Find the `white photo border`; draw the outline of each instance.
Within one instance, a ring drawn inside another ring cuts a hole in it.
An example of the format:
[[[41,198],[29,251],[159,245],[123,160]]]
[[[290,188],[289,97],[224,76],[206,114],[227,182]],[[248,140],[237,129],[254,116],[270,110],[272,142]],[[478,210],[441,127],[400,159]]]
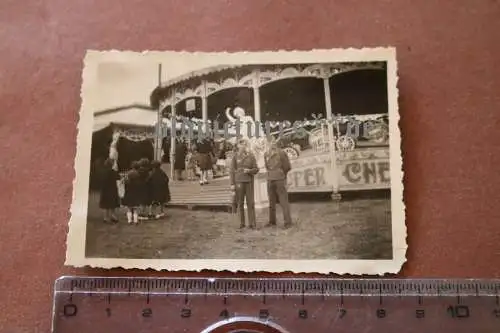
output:
[[[234,52],[204,52],[148,51],[144,52],[122,51],[87,51],[84,61],[81,93],[82,103],[78,125],[77,146],[74,168],[73,195],[69,225],[65,265],[76,267],[147,269],[175,271],[195,271],[272,272],[315,273],[326,274],[330,273],[359,275],[363,274],[380,275],[399,272],[406,261],[407,243],[407,233],[403,195],[403,171],[401,145],[401,135],[399,127],[398,89],[397,84],[398,79],[396,49],[392,47],[377,47],[379,48],[341,49],[297,51]],[[190,61],[201,63],[206,62],[206,67],[218,64],[275,64],[357,62],[370,62],[383,61],[387,62],[388,107],[390,133],[389,137],[391,193],[391,216],[393,260],[339,260],[335,259],[313,260],[218,259],[150,259],[85,258],[87,211],[93,120],[93,100],[89,97],[97,82],[97,65],[102,62],[146,62],[167,63],[166,58],[172,65],[177,58],[182,65],[188,66]]]

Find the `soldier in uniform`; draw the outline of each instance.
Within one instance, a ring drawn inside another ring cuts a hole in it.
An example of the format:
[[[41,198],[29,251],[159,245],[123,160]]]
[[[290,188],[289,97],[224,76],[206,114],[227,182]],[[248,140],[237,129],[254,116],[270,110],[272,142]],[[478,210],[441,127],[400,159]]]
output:
[[[281,206],[283,212],[285,229],[292,225],[289,201],[288,200],[288,194],[286,186],[288,172],[291,170],[291,165],[287,154],[277,146],[277,142],[273,137],[269,143],[269,147],[264,156],[265,166],[267,170],[267,186],[269,201],[269,222],[268,226],[276,226],[276,205],[278,201]]]
[[[249,150],[248,144],[244,138],[238,142],[238,149],[232,159],[230,175],[231,185],[231,189],[236,192],[237,208],[240,218],[240,228],[244,228],[246,224],[245,221],[245,212],[244,208],[245,200],[247,205],[249,226],[252,230],[256,227],[256,222],[254,196],[254,175],[259,172],[255,156]]]

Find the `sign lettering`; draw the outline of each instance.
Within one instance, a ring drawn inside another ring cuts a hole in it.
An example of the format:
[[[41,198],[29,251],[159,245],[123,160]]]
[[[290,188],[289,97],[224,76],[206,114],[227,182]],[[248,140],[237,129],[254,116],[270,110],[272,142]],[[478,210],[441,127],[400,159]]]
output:
[[[327,184],[325,176],[327,165],[320,165],[309,168],[306,168],[301,170],[291,171],[288,176],[287,182],[288,182],[289,189],[293,190],[293,188],[306,187],[319,187]]]
[[[390,165],[388,161],[382,160],[373,162],[365,161],[357,161],[345,164],[343,168],[342,175],[348,184],[382,184],[390,182]]]
[[[338,178],[339,190],[379,189],[386,188],[390,188],[390,164],[389,159],[385,151],[374,150],[366,152],[345,152],[339,156],[336,167],[337,171],[336,175],[333,174],[329,154],[322,154],[292,161],[292,168],[287,177],[288,193],[316,192],[328,192],[332,190],[334,178]]]

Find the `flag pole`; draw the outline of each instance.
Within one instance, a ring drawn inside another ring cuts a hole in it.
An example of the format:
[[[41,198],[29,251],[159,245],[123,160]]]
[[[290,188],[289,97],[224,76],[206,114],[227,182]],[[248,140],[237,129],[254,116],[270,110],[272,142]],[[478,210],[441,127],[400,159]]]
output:
[[[162,146],[161,148],[162,140],[162,103],[158,103],[157,118],[156,124],[155,143],[155,160],[160,161],[161,159],[161,152]],[[158,67],[158,87],[161,88],[162,82],[162,64],[160,63]]]

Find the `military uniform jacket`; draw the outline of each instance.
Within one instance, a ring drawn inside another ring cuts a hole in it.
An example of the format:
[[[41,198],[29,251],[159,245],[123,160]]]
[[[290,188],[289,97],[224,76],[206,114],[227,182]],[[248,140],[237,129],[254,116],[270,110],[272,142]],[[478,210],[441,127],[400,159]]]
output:
[[[230,175],[231,185],[234,185],[236,183],[249,182],[253,181],[253,176],[258,173],[259,169],[257,165],[256,159],[254,155],[250,153],[240,153],[238,152],[233,155],[230,171]],[[243,169],[250,169],[250,173],[245,173]]]
[[[285,180],[289,171],[291,170],[291,165],[287,154],[283,150],[279,149],[273,149],[266,152],[264,156],[265,164],[267,171],[268,180]]]

